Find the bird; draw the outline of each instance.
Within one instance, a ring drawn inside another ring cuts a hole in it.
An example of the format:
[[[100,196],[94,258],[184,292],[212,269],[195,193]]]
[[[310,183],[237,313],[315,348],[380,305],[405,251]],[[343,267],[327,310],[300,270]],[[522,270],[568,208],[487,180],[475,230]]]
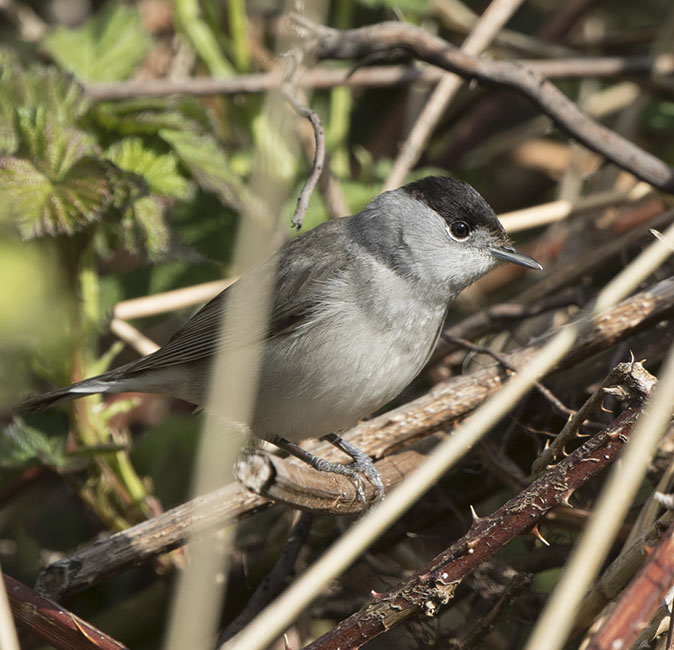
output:
[[[140,392],[165,394],[205,407],[211,365],[218,350],[253,344],[262,345],[258,386],[249,427],[254,437],[270,441],[323,471],[343,473],[357,481],[358,494],[362,497],[361,476],[373,483],[378,500],[383,497],[384,486],[369,456],[341,438],[338,434],[393,400],[423,370],[436,345],[449,310],[459,293],[504,261],[540,271],[540,263],[515,249],[490,205],[470,184],[447,176],[429,176],[377,196],[360,213],[326,222],[286,242],[270,258],[249,270],[189,318],[158,351],[104,373],[29,399],[16,407],[18,412],[42,409],[56,403],[98,393]],[[221,319],[227,304],[235,294],[243,301],[259,301],[260,287],[269,289],[272,305],[267,323],[252,328],[236,339],[221,330]],[[335,463],[313,456],[295,444],[304,438],[324,438],[353,457],[350,464]]]

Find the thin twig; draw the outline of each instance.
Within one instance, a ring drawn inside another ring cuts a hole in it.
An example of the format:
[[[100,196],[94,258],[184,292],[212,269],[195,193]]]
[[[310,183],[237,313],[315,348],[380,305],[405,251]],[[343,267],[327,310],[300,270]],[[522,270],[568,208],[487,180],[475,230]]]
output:
[[[448,334],[443,334],[443,340],[480,354],[484,354],[490,356],[498,363],[508,370],[514,373],[518,372],[517,368],[505,358],[505,356],[484,346],[477,345],[465,339]],[[568,407],[547,388],[539,381],[535,381],[534,386],[541,394],[546,399],[562,414],[570,417],[574,415],[575,411]]]
[[[110,323],[110,331],[122,341],[129,346],[134,349],[142,356],[151,354],[159,349],[159,345],[141,333],[138,329],[134,327],[126,321],[117,318],[113,318]]]
[[[627,190],[609,190],[595,193],[574,201],[568,200],[560,200],[498,215],[506,231],[512,233],[553,223],[587,212],[615,205],[640,201],[652,192],[652,187],[647,183],[642,182]]]
[[[203,283],[184,288],[159,293],[148,296],[121,301],[114,306],[113,317],[122,320],[131,320],[160,314],[204,303],[211,299],[238,279],[236,277]]]
[[[292,225],[297,231],[301,228],[311,195],[323,170],[325,158],[325,141],[322,123],[316,112],[303,104],[297,99],[293,86],[293,80],[295,76],[300,62],[296,60],[295,56],[301,56],[301,50],[296,50],[297,54],[291,52],[288,58],[288,62],[281,87],[281,93],[284,98],[298,115],[307,119],[311,124],[314,132],[315,150],[311,171],[299,195],[295,211],[291,220]]]

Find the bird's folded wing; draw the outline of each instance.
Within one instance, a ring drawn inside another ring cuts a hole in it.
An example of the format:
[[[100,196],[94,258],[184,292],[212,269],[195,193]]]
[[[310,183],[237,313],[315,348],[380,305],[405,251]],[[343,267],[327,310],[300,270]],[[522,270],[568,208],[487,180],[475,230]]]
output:
[[[174,333],[168,342],[157,351],[126,367],[126,372],[136,372],[200,360],[211,357],[220,349],[229,349],[258,343],[296,329],[310,320],[320,305],[321,287],[329,283],[331,278],[342,273],[349,257],[343,246],[329,249],[335,251],[334,255],[326,256],[324,247],[317,248],[311,232],[303,237],[289,241],[275,256],[244,274],[240,280],[223,291],[205,305]],[[257,301],[268,295],[268,284],[274,282],[273,301],[267,324],[244,328],[236,327],[234,337],[230,328],[223,332],[222,321],[227,306],[236,292],[243,302],[243,314],[250,301]],[[334,238],[340,233],[329,227],[322,235]]]

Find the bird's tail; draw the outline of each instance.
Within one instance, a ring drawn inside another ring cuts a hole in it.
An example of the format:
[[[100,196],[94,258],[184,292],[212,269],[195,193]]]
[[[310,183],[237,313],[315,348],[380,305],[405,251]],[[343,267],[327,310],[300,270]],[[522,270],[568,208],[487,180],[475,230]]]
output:
[[[112,382],[106,380],[105,375],[99,375],[62,388],[57,389],[28,399],[20,403],[11,410],[14,414],[31,411],[39,411],[47,408],[59,402],[70,401],[88,395],[108,392],[112,386]]]

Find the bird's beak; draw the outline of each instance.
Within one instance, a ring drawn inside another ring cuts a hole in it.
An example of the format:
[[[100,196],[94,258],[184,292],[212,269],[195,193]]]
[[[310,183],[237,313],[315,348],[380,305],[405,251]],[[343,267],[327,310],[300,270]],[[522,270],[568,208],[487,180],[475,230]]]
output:
[[[491,248],[489,250],[493,257],[499,260],[512,263],[536,270],[542,270],[542,266],[535,260],[527,255],[520,252],[510,246],[504,246]]]

